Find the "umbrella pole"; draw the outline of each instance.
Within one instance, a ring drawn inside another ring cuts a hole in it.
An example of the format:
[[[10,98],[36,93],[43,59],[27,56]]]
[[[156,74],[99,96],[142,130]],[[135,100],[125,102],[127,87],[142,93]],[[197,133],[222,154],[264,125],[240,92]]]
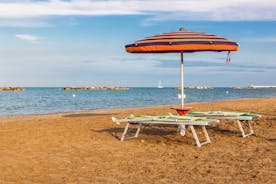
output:
[[[180,68],[181,72],[180,70],[181,74],[181,106],[183,109],[184,105],[184,65],[183,52],[181,52],[181,64]]]

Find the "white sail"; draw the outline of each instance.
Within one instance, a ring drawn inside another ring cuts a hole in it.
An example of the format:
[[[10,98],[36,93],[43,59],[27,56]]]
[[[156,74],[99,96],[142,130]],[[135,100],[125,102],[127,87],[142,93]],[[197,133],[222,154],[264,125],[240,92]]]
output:
[[[161,79],[160,81],[159,79],[158,88],[163,88],[162,83]]]

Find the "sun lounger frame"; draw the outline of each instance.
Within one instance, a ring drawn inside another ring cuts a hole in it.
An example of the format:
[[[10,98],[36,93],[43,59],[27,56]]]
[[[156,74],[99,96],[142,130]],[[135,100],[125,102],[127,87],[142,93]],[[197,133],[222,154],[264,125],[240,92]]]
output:
[[[230,120],[234,120],[236,121],[242,136],[244,138],[253,134],[254,134],[254,131],[251,125],[250,121],[260,118],[261,118],[261,115],[251,116],[239,116],[223,115],[217,114],[217,115],[201,113],[197,113],[199,114],[189,114],[189,116],[196,117],[201,117],[212,118],[219,119]],[[248,132],[245,132],[244,127],[242,126],[247,127]]]
[[[122,122],[126,123],[123,133],[120,139],[122,141],[129,139],[136,138],[137,138],[141,130],[142,125],[149,124],[153,124],[158,125],[156,124],[165,125],[178,125],[180,134],[183,136],[185,135],[185,126],[188,126],[191,130],[193,136],[195,140],[197,146],[200,147],[211,142],[210,138],[206,129],[206,126],[212,124],[220,122],[218,121],[220,120],[216,120],[200,121],[196,122],[189,120],[168,119],[160,119],[155,117],[140,119],[128,119],[130,118],[119,119],[112,117],[113,122],[119,124]],[[201,126],[206,140],[204,142],[200,142],[194,126]],[[128,137],[126,136],[129,128],[130,123],[131,124],[138,125],[134,136]]]

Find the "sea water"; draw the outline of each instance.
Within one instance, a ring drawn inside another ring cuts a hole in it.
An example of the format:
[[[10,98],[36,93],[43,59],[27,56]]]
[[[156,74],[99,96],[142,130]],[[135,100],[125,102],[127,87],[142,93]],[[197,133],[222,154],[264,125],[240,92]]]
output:
[[[34,114],[44,114],[49,113],[81,110],[100,109],[122,108],[127,107],[149,106],[171,104],[178,104],[181,102],[178,98],[179,91],[171,88],[129,88],[129,90],[120,90],[116,91],[111,90],[103,91],[94,90],[90,91],[77,91],[75,90],[67,91],[62,88],[54,87],[56,88],[48,88],[27,88],[23,91],[0,91],[0,115],[11,115]],[[225,100],[230,99],[253,98],[272,97],[276,97],[276,88],[250,89],[245,89],[215,88],[208,90],[185,90],[186,98],[184,103],[199,102],[205,102]]]

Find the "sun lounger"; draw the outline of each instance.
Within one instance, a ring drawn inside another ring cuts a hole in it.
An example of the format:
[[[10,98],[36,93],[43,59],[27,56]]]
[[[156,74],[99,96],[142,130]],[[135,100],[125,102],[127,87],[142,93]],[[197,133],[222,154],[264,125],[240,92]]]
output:
[[[219,122],[219,120],[207,119],[208,118],[191,117],[187,117],[183,116],[179,117],[163,116],[137,116],[131,115],[130,117],[122,119],[118,119],[114,117],[112,117],[113,122],[117,124],[124,123],[126,123],[126,125],[123,133],[121,139],[121,141],[132,138],[137,138],[141,129],[142,125],[148,124],[171,125],[178,125],[180,128],[180,133],[183,137],[185,134],[185,126],[187,126],[190,128],[194,138],[198,147],[200,147],[203,145],[211,142],[205,126]],[[196,132],[194,126],[201,126],[206,139],[206,141],[201,143],[199,140]],[[127,132],[130,124],[138,125],[138,127],[134,136],[132,137],[126,137]]]
[[[218,111],[200,112],[192,112],[192,111],[188,113],[188,116],[199,117],[213,118],[217,119],[236,120],[237,123],[242,136],[242,137],[246,137],[255,133],[250,123],[251,120],[255,120],[262,117],[260,116],[262,115],[248,113],[246,112],[228,112]],[[246,127],[249,131],[249,133],[245,133],[243,126]]]

